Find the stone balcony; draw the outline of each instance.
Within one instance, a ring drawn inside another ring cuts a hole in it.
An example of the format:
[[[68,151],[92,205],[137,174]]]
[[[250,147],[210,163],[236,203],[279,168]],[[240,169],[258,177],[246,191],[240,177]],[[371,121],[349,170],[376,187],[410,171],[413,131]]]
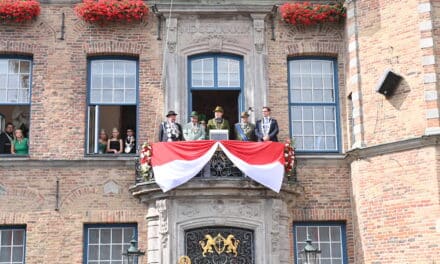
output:
[[[164,193],[154,181],[154,176],[150,178],[143,178],[139,171],[139,164],[136,165],[136,182],[130,189],[132,195],[140,200],[146,206],[148,237],[148,246],[146,250],[148,263],[156,263],[167,264],[176,263],[181,256],[189,256],[194,262],[203,259],[203,263],[230,263],[273,264],[290,263],[289,221],[290,217],[290,209],[304,192],[294,177],[285,178],[279,193],[273,191],[247,177],[235,167],[222,151],[217,151],[211,159],[207,166],[196,176],[183,185]],[[235,256],[225,252],[208,254],[205,259],[200,246],[203,237],[209,234],[214,237],[218,233],[224,237],[232,235],[243,242],[237,249],[239,254]],[[215,258],[222,259],[223,262],[217,262]],[[247,240],[244,244],[244,236]]]

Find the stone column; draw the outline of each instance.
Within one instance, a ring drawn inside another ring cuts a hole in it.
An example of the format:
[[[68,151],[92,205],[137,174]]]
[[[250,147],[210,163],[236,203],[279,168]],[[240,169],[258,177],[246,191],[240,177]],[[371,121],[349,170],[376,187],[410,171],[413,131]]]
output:
[[[265,20],[266,14],[250,14],[253,21],[253,33],[254,47],[251,61],[253,70],[253,75],[247,78],[253,78],[254,87],[251,96],[246,93],[247,103],[248,105],[253,107],[255,111],[257,120],[261,115],[259,110],[264,106],[267,105],[267,95],[268,85],[266,73],[266,59],[267,53],[265,45]]]
[[[167,200],[157,200],[155,203],[149,204],[148,212],[146,217],[147,221],[148,245],[147,254],[148,264],[166,264],[170,263],[170,243],[168,226]]]
[[[178,17],[174,16],[166,19],[166,24],[167,26],[165,34],[166,48],[165,46],[164,57],[165,69],[163,78],[165,78],[164,82],[165,86],[165,106],[164,113],[168,112],[169,110],[173,110],[178,113],[180,118],[182,118],[182,114],[184,111],[183,102],[182,98],[184,98],[183,91],[182,87],[179,87],[179,80],[184,77],[179,70],[179,58],[177,50],[178,46]]]

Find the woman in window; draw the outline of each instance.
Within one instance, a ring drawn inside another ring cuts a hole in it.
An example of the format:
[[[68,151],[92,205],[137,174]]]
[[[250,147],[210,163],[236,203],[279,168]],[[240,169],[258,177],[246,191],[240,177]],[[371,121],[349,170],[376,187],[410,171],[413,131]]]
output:
[[[99,141],[98,146],[99,154],[103,154],[107,152],[108,138],[108,136],[105,130],[103,129],[101,129],[99,136]]]
[[[23,155],[27,155],[28,153],[28,139],[23,136],[23,131],[20,129],[16,129],[15,132],[15,138],[12,144],[11,145],[11,152],[12,154]]]
[[[112,133],[112,138],[108,141],[107,146],[107,153],[119,154],[122,153],[123,149],[123,141],[120,137],[120,133],[118,129],[117,128],[113,128]]]

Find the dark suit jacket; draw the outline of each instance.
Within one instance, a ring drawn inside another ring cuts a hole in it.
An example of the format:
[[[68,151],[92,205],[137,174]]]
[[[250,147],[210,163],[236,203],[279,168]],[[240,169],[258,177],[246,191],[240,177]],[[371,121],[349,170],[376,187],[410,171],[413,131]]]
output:
[[[168,140],[168,138],[167,133],[165,128],[166,122],[162,122],[160,126],[159,137],[159,141],[162,142],[167,142]],[[180,124],[176,122],[175,124],[179,132],[179,136],[177,137],[171,137],[172,141],[184,141],[182,128]]]
[[[275,141],[276,142],[278,141],[277,136],[277,135],[279,131],[278,125],[276,119],[270,118],[271,121],[268,136],[269,136],[271,141]],[[262,120],[258,120],[256,123],[255,133],[258,141],[263,141],[263,136]]]

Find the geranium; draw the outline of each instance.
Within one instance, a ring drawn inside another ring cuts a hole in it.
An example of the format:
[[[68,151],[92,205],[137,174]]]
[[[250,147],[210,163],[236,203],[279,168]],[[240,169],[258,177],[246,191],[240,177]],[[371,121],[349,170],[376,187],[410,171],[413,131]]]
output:
[[[294,140],[286,139],[285,142],[284,150],[285,164],[284,163],[285,169],[285,174],[287,177],[291,177],[294,176],[295,170],[295,165],[296,167],[295,161],[295,157]]]
[[[153,176],[152,166],[151,161],[153,153],[153,150],[151,145],[148,140],[147,143],[146,141],[142,146],[142,148],[140,152],[140,170],[142,177],[146,180],[151,180]]]
[[[299,24],[306,25],[312,25],[327,22],[337,22],[341,20],[346,17],[346,10],[342,3],[338,3],[333,5],[327,4],[313,4],[309,2],[300,2],[296,3],[287,3],[283,4],[280,8],[280,12],[283,20],[288,23],[295,25]]]
[[[106,22],[125,21],[129,22],[134,21],[138,21],[148,14],[148,8],[146,4],[141,0],[83,0],[83,3],[80,3],[75,6],[75,11],[77,15],[86,21],[92,23],[104,24]]]
[[[0,0],[0,20],[3,21],[21,22],[28,21],[39,15],[41,10],[39,1],[34,0]]]

